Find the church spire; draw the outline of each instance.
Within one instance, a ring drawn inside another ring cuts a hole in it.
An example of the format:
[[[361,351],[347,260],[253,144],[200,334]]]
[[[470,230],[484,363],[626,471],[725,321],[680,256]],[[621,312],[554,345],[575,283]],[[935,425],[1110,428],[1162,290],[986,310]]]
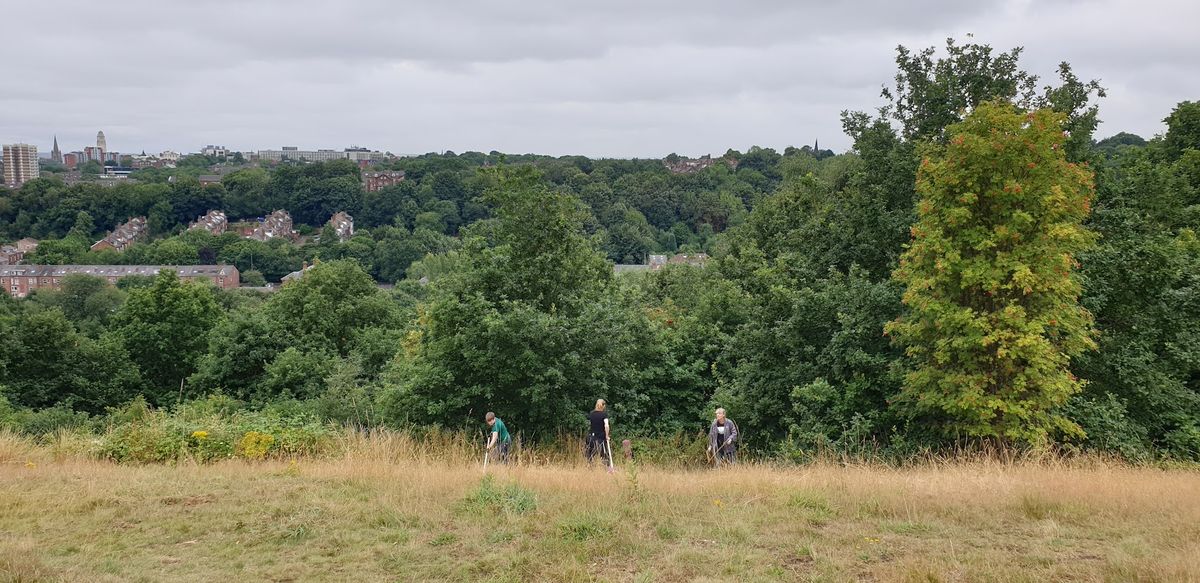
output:
[[[63,163],[62,155],[57,142],[57,138],[55,134],[53,141],[53,147],[51,153],[51,160],[56,163],[61,164]]]

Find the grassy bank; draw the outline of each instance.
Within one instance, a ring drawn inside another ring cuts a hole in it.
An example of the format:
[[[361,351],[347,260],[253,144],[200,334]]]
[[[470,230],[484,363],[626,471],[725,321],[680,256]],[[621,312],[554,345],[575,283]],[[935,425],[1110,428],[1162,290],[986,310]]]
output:
[[[0,581],[184,581],[209,580],[316,581],[472,580],[511,581],[881,580],[946,581],[966,580],[1183,581],[1200,579],[1200,472],[1115,465],[977,462],[896,468],[823,464],[786,469],[752,465],[725,472],[622,467],[614,476],[584,467],[537,463],[483,472],[475,460],[416,450],[411,443],[363,438],[337,458],[133,465],[66,456],[12,437],[0,441]]]

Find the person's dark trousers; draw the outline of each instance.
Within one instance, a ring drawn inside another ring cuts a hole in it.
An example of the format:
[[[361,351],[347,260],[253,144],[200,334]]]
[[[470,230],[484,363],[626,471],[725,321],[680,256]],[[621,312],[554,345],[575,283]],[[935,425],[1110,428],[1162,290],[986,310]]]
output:
[[[590,465],[596,455],[600,455],[606,466],[608,465],[608,455],[604,435],[595,435],[589,434],[586,439],[585,450],[587,459]]]
[[[719,449],[717,454],[719,463],[722,464],[736,464],[736,450],[731,446],[727,446]]]
[[[500,463],[507,463],[511,444],[511,442],[505,441],[496,444],[495,448],[496,450],[496,460]]]

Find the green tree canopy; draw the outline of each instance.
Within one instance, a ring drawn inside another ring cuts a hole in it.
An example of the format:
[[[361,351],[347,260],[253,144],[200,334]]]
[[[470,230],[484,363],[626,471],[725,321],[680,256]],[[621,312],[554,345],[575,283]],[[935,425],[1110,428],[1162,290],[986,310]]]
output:
[[[203,284],[182,282],[173,270],[163,270],[156,277],[152,286],[130,290],[127,301],[115,317],[115,330],[135,363],[140,367],[148,386],[146,396],[153,404],[173,403],[180,391],[180,382],[194,372],[198,360],[207,347],[209,331],[222,315],[211,289]]]

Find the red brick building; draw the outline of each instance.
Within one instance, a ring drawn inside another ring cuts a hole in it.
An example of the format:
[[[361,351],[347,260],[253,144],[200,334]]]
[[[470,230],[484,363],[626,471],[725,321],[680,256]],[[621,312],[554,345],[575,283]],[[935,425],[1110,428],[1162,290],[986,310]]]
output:
[[[122,252],[144,234],[147,224],[145,217],[135,217],[113,231],[107,236],[91,246],[91,250],[96,251],[106,249],[110,249]]]
[[[350,239],[354,234],[354,224],[353,219],[347,212],[339,212],[332,216],[330,220],[327,224],[333,227],[338,238],[339,242],[344,242]]]
[[[248,234],[241,234],[246,238],[262,241],[266,241],[277,238],[285,238],[294,242],[298,239],[298,233],[293,230],[293,222],[290,214],[283,210],[277,210],[269,215]]]
[[[12,246],[0,246],[0,265],[15,265],[21,262],[24,256],[24,252]]]
[[[219,235],[225,233],[228,227],[228,221],[224,212],[219,210],[214,210],[207,213],[189,226],[189,230],[200,229],[204,230],[213,235]]]
[[[405,179],[405,171],[390,171],[368,172],[363,172],[363,184],[367,192],[375,192],[392,185],[398,184]]]
[[[677,254],[670,258],[666,263],[673,264],[684,264],[696,267],[704,267],[707,263],[709,259],[708,255],[704,253],[695,253],[691,254]]]
[[[166,268],[175,271],[182,281],[207,281],[220,288],[231,289],[240,286],[240,275],[236,267],[231,265],[167,266],[133,265],[19,265],[0,267],[0,285],[14,298],[27,297],[32,290],[43,289],[61,290],[63,279],[69,275],[80,274],[103,278],[111,285],[115,285],[119,279],[131,276],[154,276]]]

